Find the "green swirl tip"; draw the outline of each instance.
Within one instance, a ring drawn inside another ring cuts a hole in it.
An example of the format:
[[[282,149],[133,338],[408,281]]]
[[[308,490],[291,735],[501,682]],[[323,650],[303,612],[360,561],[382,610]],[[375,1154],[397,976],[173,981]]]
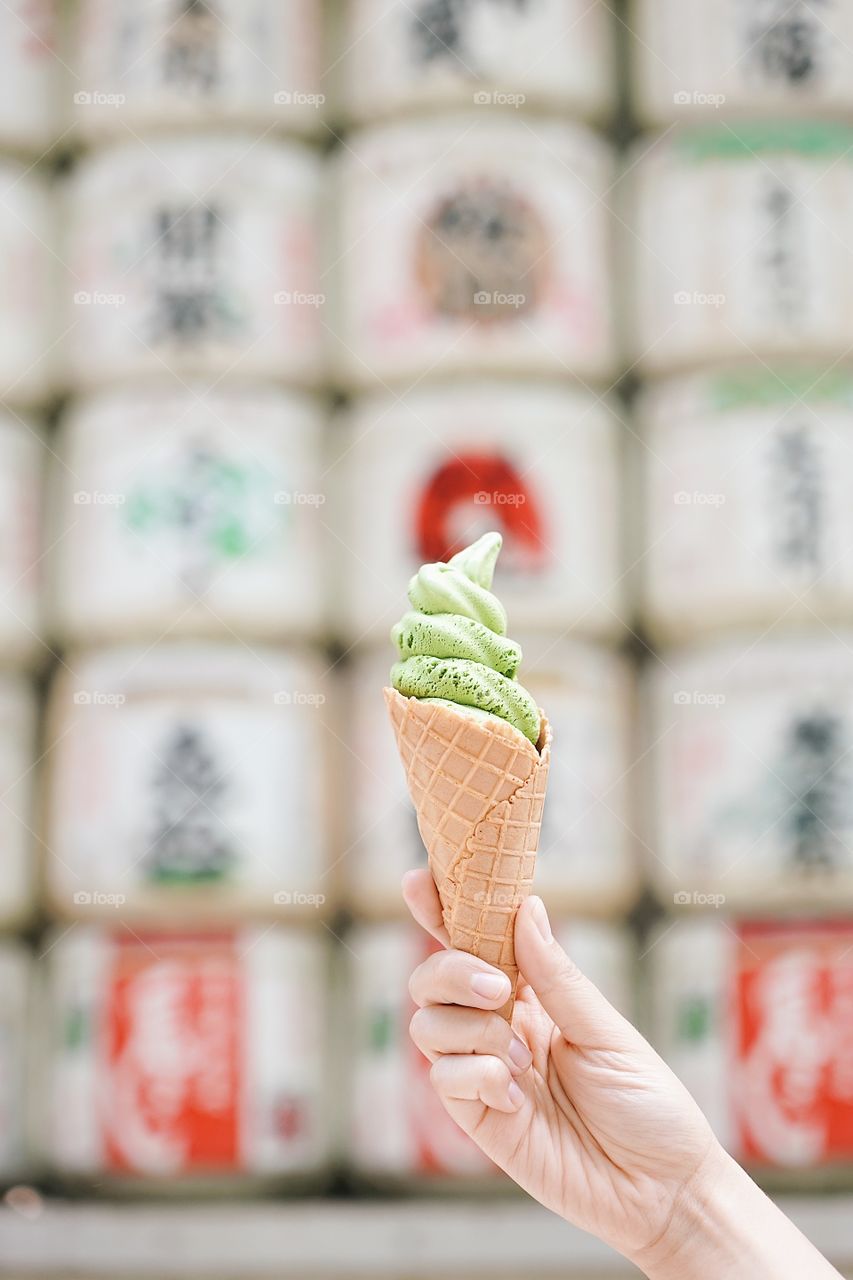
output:
[[[491,588],[496,564],[502,545],[502,535],[498,532],[492,531],[484,534],[468,547],[455,554],[448,562],[449,567],[460,570],[475,583],[486,590]]]
[[[540,720],[537,704],[515,678],[522,654],[519,646],[506,637],[507,622],[504,608],[490,589],[502,541],[501,534],[491,531],[447,561],[423,565],[411,580],[408,593],[412,608],[393,628],[390,637],[401,659],[392,667],[391,684],[405,696],[445,701],[503,719],[514,726],[535,744],[539,740]]]

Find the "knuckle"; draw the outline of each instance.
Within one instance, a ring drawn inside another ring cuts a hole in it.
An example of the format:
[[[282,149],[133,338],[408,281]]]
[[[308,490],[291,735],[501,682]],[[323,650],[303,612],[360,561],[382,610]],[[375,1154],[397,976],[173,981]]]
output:
[[[509,1076],[508,1068],[501,1060],[495,1057],[484,1057],[481,1064],[481,1078],[484,1086],[488,1088],[498,1088],[507,1084]]]
[[[438,971],[444,980],[455,985],[459,984],[460,976],[471,963],[471,958],[464,953],[452,950],[446,950],[436,954],[433,958],[436,963]]]
[[[422,1008],[418,1008],[413,1015],[409,1024],[409,1031],[410,1037],[414,1043],[419,1049],[423,1047],[426,1042],[427,1020],[428,1016],[426,1010]]]
[[[585,984],[587,980],[576,964],[567,954],[563,953],[559,959],[548,981],[539,988],[540,997],[546,998],[550,995],[562,993]]]
[[[429,1077],[431,1085],[439,1092],[444,1092],[447,1075],[446,1059],[439,1058],[430,1066]]]
[[[408,986],[409,994],[414,1003],[420,1006],[436,1002],[436,988],[441,985],[441,972],[434,962],[441,957],[433,955],[429,957],[416,967],[410,976]]]
[[[585,983],[585,977],[580,969],[571,957],[564,952],[559,959],[558,970],[559,980],[565,985],[578,985]]]
[[[495,1013],[490,1013],[475,1019],[475,1026],[473,1052],[480,1054],[492,1054],[505,1051],[508,1046],[510,1031],[508,1024]]]
[[[448,1004],[457,1003],[459,997],[468,992],[468,974],[473,962],[470,957],[463,953],[445,950],[435,953],[422,962],[411,974],[408,986],[409,994],[414,1003],[421,1007],[433,1004]]]
[[[419,1004],[419,997],[418,992],[420,972],[421,965],[412,972],[409,978],[408,985],[408,989],[409,995],[413,1002]]]

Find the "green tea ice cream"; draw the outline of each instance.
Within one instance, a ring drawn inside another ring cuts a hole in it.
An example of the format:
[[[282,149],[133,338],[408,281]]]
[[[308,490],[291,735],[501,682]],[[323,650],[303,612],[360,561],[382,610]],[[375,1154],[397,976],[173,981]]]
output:
[[[474,717],[497,717],[516,728],[535,746],[540,736],[540,713],[532,697],[515,678],[522,655],[520,646],[506,637],[507,621],[505,610],[490,588],[502,540],[498,532],[485,534],[448,561],[423,565],[410,581],[408,595],[412,608],[392,630],[392,639],[400,655],[391,672],[391,685],[404,696],[446,703]]]

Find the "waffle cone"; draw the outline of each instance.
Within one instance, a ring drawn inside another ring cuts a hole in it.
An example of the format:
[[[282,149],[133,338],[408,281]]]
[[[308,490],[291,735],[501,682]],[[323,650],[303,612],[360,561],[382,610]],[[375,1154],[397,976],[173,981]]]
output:
[[[537,748],[511,726],[501,721],[482,721],[438,703],[409,698],[392,689],[385,689],[385,697],[433,878],[437,886],[451,945],[477,956],[502,970],[512,982],[512,996],[500,1012],[510,1020],[518,976],[513,939],[516,911],[531,890],[550,760],[551,731],[544,714]]]

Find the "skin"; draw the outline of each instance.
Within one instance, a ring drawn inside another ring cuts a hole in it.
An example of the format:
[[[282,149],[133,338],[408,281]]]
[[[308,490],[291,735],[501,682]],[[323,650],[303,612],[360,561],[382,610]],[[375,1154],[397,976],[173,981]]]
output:
[[[500,971],[465,953],[449,949],[430,956],[411,976],[410,991],[417,1008],[410,1027],[413,1041],[431,1062],[431,1081],[448,1113],[488,1156],[541,1204],[612,1245],[654,1280],[838,1280],[838,1274],[721,1148],[693,1098],[637,1030],[606,1001],[554,940],[542,900],[533,897],[520,907],[515,930],[516,955],[522,974],[511,1028],[496,1012],[509,996],[509,982]],[[428,871],[409,872],[403,883],[404,897],[416,921],[448,948],[438,895]]]

